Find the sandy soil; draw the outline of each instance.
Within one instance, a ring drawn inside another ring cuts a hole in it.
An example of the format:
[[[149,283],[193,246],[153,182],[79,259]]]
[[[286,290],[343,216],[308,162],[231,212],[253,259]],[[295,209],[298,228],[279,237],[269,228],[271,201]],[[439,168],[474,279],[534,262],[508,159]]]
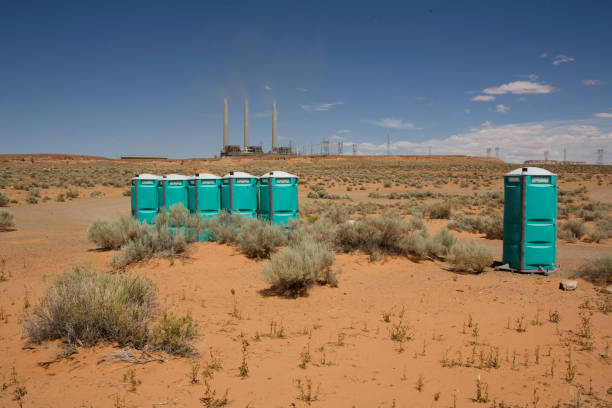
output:
[[[28,346],[20,322],[24,311],[39,300],[55,276],[70,266],[87,262],[100,271],[107,271],[112,252],[100,252],[84,238],[89,223],[100,216],[113,217],[129,213],[129,197],[121,196],[121,188],[98,198],[83,197],[66,203],[51,202],[13,207],[18,230],[0,233],[0,259],[4,259],[8,280],[0,283],[0,312],[6,314],[8,322],[0,321],[0,380],[7,386],[0,389],[0,407],[15,407],[12,370],[27,390],[24,407],[114,407],[201,406],[204,384],[189,384],[193,364],[206,365],[214,354],[223,364],[210,383],[220,397],[227,389],[231,407],[287,407],[308,405],[298,398],[297,380],[310,380],[317,398],[311,406],[332,407],[445,407],[492,406],[493,401],[524,407],[575,406],[578,398],[583,406],[612,406],[612,316],[601,313],[596,306],[605,298],[594,285],[581,280],[575,293],[558,290],[560,276],[532,276],[489,271],[480,275],[463,275],[450,272],[444,262],[414,262],[401,258],[388,258],[372,264],[365,255],[338,255],[334,267],[342,267],[339,288],[315,287],[307,298],[289,299],[262,296],[261,290],[267,288],[261,273],[264,262],[250,260],[230,246],[207,243],[191,244],[186,258],[171,262],[157,259],[132,269],[151,278],[159,286],[161,307],[192,315],[198,323],[201,335],[194,344],[201,355],[196,358],[163,357],[168,361],[129,366],[124,362],[102,361],[115,348],[111,345],[79,350],[77,354],[50,364],[61,350],[59,342]],[[564,270],[573,270],[586,259],[612,252],[611,242],[559,244],[558,259]],[[594,350],[584,350],[575,342],[581,313],[590,313]],[[400,320],[410,328],[412,340],[404,344],[402,353],[388,333]],[[249,337],[248,360],[249,376],[243,380],[237,373],[242,360],[240,334]],[[488,386],[488,404],[475,401],[477,376]],[[489,246],[499,260],[502,243],[462,232],[461,237],[474,237]],[[500,368],[480,368],[481,352],[484,359],[498,350]],[[123,376],[132,368],[138,383],[132,391]],[[610,189],[593,189],[599,200],[610,200]],[[271,325],[284,328],[284,338],[270,337]],[[308,350],[312,361],[300,369],[300,354]],[[234,317],[231,290],[235,289],[240,318]],[[567,366],[575,366],[576,376],[571,382],[566,381]],[[561,318],[557,325],[548,321],[550,311],[558,311]],[[433,232],[447,221],[430,221],[429,226]],[[462,366],[446,367],[443,361],[462,361]],[[517,321],[523,319],[526,332],[516,331]],[[383,313],[390,313],[390,323],[383,320]]]

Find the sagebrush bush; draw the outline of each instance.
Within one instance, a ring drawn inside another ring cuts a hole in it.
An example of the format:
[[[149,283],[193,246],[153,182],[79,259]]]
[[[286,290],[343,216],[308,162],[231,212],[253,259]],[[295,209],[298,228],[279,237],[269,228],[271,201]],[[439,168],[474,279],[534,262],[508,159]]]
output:
[[[37,204],[40,196],[40,192],[38,189],[34,188],[35,189],[29,189],[28,192],[26,199],[26,202],[32,204]]]
[[[15,226],[15,221],[14,216],[11,212],[4,210],[0,212],[0,231],[7,231],[11,229]]]
[[[450,252],[452,248],[455,244],[457,240],[455,236],[447,229],[444,228],[439,231],[434,236],[428,243],[428,251],[431,257],[443,258],[447,256]]]
[[[485,237],[489,239],[503,239],[503,215],[500,213],[496,213],[489,217],[478,216],[472,217],[462,214],[458,214],[447,224],[447,228],[461,232],[462,231],[466,231],[474,233],[481,233],[485,234]]]
[[[449,254],[448,261],[453,265],[454,269],[460,272],[479,273],[483,272],[487,266],[491,265],[493,261],[493,256],[491,252],[487,247],[477,243],[473,240],[464,241],[454,245]]]
[[[574,242],[581,239],[587,232],[587,228],[583,221],[579,220],[569,220],[559,224],[559,231],[558,233],[559,237],[569,242]]]
[[[223,209],[216,218],[206,220],[206,225],[213,240],[219,243],[233,243],[237,242],[241,226],[246,219],[236,214],[229,214]]]
[[[91,346],[101,342],[116,342],[121,345],[127,345],[140,348],[147,343],[149,335],[148,325],[157,308],[157,289],[150,279],[129,274],[98,274],[85,267],[77,267],[59,276],[48,290],[44,299],[25,316],[23,322],[26,333],[30,340],[37,343],[48,340],[62,339],[70,344]]]
[[[123,216],[118,219],[112,220],[102,218],[94,220],[87,229],[87,239],[100,247],[100,248],[109,250],[114,249],[118,249],[128,241],[142,236],[145,232],[147,225],[140,222],[128,216]]]
[[[612,255],[605,255],[598,258],[585,262],[575,273],[574,276],[582,278],[596,284],[607,285],[612,284]]]
[[[490,217],[485,218],[483,227],[482,231],[488,239],[503,239],[503,214],[497,213]]]
[[[237,239],[238,246],[248,257],[257,259],[268,258],[279,246],[286,245],[287,241],[287,235],[283,227],[272,225],[270,223],[257,219],[246,219],[242,224],[241,230]]]
[[[427,208],[427,213],[431,219],[449,219],[451,215],[452,210],[450,202],[446,201],[442,201],[429,205]]]
[[[297,242],[293,243],[283,250],[272,255],[271,259],[264,267],[263,271],[264,279],[271,284],[274,291],[282,295],[289,296],[305,295],[310,287],[316,283],[337,285],[336,275],[330,270],[335,258],[334,253],[324,245],[309,238]]]
[[[10,200],[6,194],[4,192],[0,191],[0,207],[2,207],[7,206],[10,201]]]
[[[168,311],[164,311],[162,316],[157,325],[153,329],[150,344],[153,349],[176,355],[189,355],[194,354],[194,350],[190,342],[193,338],[197,336],[197,326],[190,315],[179,317]]]

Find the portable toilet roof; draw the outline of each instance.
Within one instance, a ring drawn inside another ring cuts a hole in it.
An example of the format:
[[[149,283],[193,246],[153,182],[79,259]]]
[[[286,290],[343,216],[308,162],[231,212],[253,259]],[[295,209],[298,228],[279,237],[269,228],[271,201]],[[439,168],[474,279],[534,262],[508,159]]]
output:
[[[199,179],[220,179],[222,178],[218,176],[213,174],[207,173],[196,173],[194,177],[192,178]]]
[[[245,172],[241,172],[237,171],[239,172],[231,172],[225,175],[223,178],[258,178],[258,177]]]
[[[162,179],[162,177],[157,175],[149,174],[143,173],[145,174],[139,174],[132,178],[132,180],[139,179],[151,180],[152,179],[157,180]]]
[[[522,175],[523,173],[523,169],[527,169],[525,174],[531,176],[535,175],[536,176],[544,176],[555,175],[555,174],[545,169],[534,167],[521,167],[523,168],[518,168],[504,175],[507,176],[513,176]]]
[[[259,178],[300,178],[296,175],[292,174],[282,171],[271,171],[267,173],[266,173]]]
[[[164,179],[169,180],[187,180],[191,178],[188,176],[177,174],[171,174],[163,176]]]

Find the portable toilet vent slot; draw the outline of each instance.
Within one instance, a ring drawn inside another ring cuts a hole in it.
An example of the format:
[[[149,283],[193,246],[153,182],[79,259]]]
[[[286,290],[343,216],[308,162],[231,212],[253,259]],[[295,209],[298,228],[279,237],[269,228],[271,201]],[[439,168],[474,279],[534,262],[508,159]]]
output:
[[[557,187],[556,182],[556,175],[544,169],[532,167],[526,167],[512,171],[504,176],[505,204],[504,213],[503,250],[503,265],[496,269],[528,273],[540,273],[549,274],[555,270],[556,254]]]
[[[260,204],[260,214],[261,218],[267,220],[276,225],[288,225],[291,219],[297,219],[299,215],[298,194],[298,176],[280,171],[272,171],[265,174],[260,177],[260,194],[259,198]]]
[[[157,191],[159,181],[162,177],[150,174],[140,174],[131,179],[131,216],[141,222],[154,223],[159,209],[159,196]]]

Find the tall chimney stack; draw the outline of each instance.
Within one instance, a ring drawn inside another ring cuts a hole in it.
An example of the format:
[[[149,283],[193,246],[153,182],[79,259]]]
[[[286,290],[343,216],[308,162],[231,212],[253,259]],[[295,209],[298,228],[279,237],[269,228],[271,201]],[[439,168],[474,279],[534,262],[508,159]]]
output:
[[[228,144],[229,146],[228,127],[228,103],[227,99],[224,99],[224,112],[223,133],[223,147],[226,151]]]
[[[275,152],[277,151],[277,110],[276,103],[273,104],[272,119],[272,151]]]
[[[244,150],[246,151],[248,150],[249,142],[249,129],[248,108],[248,100],[245,100],[244,111]]]

